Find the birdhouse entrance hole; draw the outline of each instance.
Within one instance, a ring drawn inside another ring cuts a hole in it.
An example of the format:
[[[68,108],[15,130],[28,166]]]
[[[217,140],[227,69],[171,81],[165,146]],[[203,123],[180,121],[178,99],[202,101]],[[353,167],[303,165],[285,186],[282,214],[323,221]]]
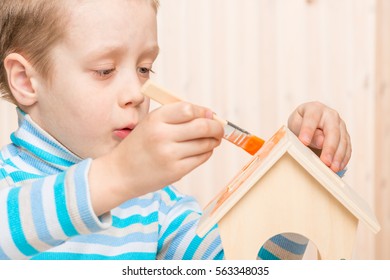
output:
[[[298,260],[302,259],[309,260],[315,260],[320,258],[317,247],[313,242],[303,235],[295,233],[289,232],[275,235],[268,239],[263,245],[259,251],[259,255],[261,259],[271,259]],[[278,247],[288,248],[284,250]]]

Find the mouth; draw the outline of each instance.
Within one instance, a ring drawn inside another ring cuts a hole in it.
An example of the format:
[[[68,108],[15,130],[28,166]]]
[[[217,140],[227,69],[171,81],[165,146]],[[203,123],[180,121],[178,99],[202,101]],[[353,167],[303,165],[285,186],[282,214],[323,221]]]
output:
[[[134,129],[132,128],[125,127],[125,128],[118,129],[114,131],[114,134],[121,139],[123,139],[127,137],[131,132]]]

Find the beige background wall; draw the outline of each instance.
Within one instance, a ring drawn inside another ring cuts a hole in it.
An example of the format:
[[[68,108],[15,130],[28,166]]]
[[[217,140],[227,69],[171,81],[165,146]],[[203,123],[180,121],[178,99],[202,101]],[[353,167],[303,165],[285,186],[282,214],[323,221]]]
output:
[[[155,67],[156,74],[153,78],[187,100],[210,107],[219,115],[264,138],[271,136],[287,119],[292,110],[302,102],[317,100],[337,109],[346,122],[352,138],[353,154],[345,179],[376,211],[382,225],[382,232],[375,237],[363,226],[359,228],[355,259],[390,259],[390,184],[389,180],[390,158],[390,102],[388,86],[390,79],[390,1],[382,0],[161,0],[161,7],[158,15],[161,53]],[[208,202],[241,167],[250,157],[225,141],[210,161],[182,180],[177,184],[184,192],[195,195],[202,205]],[[4,102],[0,102],[0,143],[8,143],[8,134],[16,125],[14,109]]]

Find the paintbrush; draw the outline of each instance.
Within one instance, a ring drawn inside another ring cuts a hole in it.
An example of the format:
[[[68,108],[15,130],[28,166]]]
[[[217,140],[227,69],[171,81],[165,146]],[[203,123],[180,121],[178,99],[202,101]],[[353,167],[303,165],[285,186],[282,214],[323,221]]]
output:
[[[218,120],[224,127],[224,138],[230,142],[243,149],[247,152],[253,155],[261,148],[264,143],[264,140],[256,136],[226,120],[220,118],[214,114],[212,119]],[[172,94],[167,90],[149,80],[148,80],[141,89],[142,94],[163,105],[166,104],[182,101],[180,99]]]

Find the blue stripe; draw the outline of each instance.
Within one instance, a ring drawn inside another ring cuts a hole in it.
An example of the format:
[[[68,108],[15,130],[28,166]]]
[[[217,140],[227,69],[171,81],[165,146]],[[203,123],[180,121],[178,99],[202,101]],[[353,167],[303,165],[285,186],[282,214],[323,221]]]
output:
[[[32,135],[46,143],[50,145],[51,148],[55,148],[57,151],[54,152],[58,153],[62,153],[66,156],[69,156],[69,152],[65,150],[62,146],[58,145],[58,143],[53,141],[36,128],[34,124],[25,119],[25,120],[19,130],[23,137],[23,131],[27,132],[29,136],[28,140],[30,139]]]
[[[212,253],[219,247],[220,247],[222,251],[222,246],[220,237],[219,234],[209,246],[201,258],[201,259],[205,260],[210,259]]]
[[[18,154],[20,152],[14,144],[9,144],[5,146],[4,146],[0,152],[0,160],[4,162],[10,157],[12,157]],[[5,158],[6,150],[8,155],[7,154],[7,158]]]
[[[144,209],[152,206],[155,205],[159,207],[159,212],[166,214],[172,209],[172,205],[176,205],[175,203],[180,197],[176,196],[175,192],[170,188],[172,187],[165,187],[164,189],[154,192],[142,197],[132,199],[125,202],[118,207],[121,209],[126,209],[130,208],[134,206],[141,207],[139,208]],[[166,201],[162,200],[161,193],[163,192],[167,193],[171,200],[174,202],[170,201],[171,205],[167,205]]]
[[[14,171],[16,172],[11,172],[9,175],[15,183],[27,180],[35,179],[43,177],[42,176],[26,172],[20,171]]]
[[[116,216],[113,216],[112,219],[113,219],[112,226],[118,228],[124,228],[129,226],[135,224],[149,225],[158,221],[158,212],[154,212],[146,216],[138,215],[138,214],[130,216],[124,219],[122,219]]]
[[[20,152],[20,151],[14,144],[10,144],[6,146],[7,149],[9,154],[12,156],[15,156],[19,154]]]
[[[303,255],[306,249],[307,245],[307,243],[305,244],[300,244],[293,241],[285,237],[281,234],[280,234],[271,238],[271,241],[279,246],[285,250],[297,255]]]
[[[158,245],[158,251],[160,251],[165,241],[168,237],[170,235],[176,231],[178,230],[178,229],[186,218],[193,212],[189,210],[188,210],[184,212],[179,216],[173,220],[159,240]]]
[[[53,253],[46,252],[38,255],[31,259],[38,260],[155,260],[157,255],[153,252],[131,252],[119,255],[113,256],[108,256],[97,254],[90,254],[68,253],[57,253],[53,252]]]
[[[162,190],[166,192],[172,201],[174,201],[178,200],[178,197],[174,191],[169,187],[166,187]]]
[[[157,232],[148,233],[138,232],[134,232],[122,237],[112,236],[114,235],[95,234],[83,235],[74,237],[70,240],[73,242],[89,244],[96,244],[105,245],[113,247],[117,247],[128,244],[141,242],[144,243],[154,243],[158,239]]]
[[[183,257],[183,260],[189,260],[193,259],[193,256],[199,247],[203,239],[196,235],[189,245],[188,246],[186,251]]]
[[[1,168],[0,171],[0,179],[3,179],[7,177],[9,175],[5,172],[4,168]]]
[[[259,252],[258,257],[263,260],[280,260],[279,258],[263,247],[262,247]]]
[[[182,241],[186,235],[194,225],[196,221],[192,221],[180,227],[175,235],[175,237],[170,245],[164,258],[165,259],[173,259],[177,250],[179,247]],[[165,246],[167,245],[166,243]]]
[[[20,218],[19,203],[19,198],[20,188],[12,188],[9,193],[7,201],[8,221],[11,235],[14,242],[17,247],[20,251],[22,253],[27,256],[35,255],[39,252],[29,244],[25,236]]]
[[[60,170],[52,165],[49,165],[45,162],[35,157],[30,154],[26,153],[22,153],[18,156],[24,161],[24,163],[29,165],[33,167],[39,171],[47,175],[50,174],[55,174],[59,172]]]
[[[148,198],[135,198],[127,201],[119,206],[120,209],[127,209],[136,206],[141,208],[145,208],[149,207],[153,204],[156,204],[159,199],[157,193],[152,197]]]
[[[132,199],[121,205],[119,208],[124,210],[129,209],[133,207],[138,207],[141,209],[145,209],[149,211],[152,209],[158,211],[163,214],[167,214],[172,208],[172,206],[168,206],[165,202],[165,201],[160,200],[160,198],[158,194],[156,194],[153,198],[149,199],[137,198]],[[151,209],[147,209],[147,208],[151,208]]]
[[[0,246],[0,260],[9,260],[10,259],[4,252]]]
[[[5,158],[4,163],[14,168],[18,168],[17,167],[11,160],[12,159],[7,158],[9,159],[6,159]]]
[[[214,256],[213,260],[223,260],[224,258],[224,251],[222,250],[220,250],[216,256]]]
[[[77,201],[77,208],[83,222],[88,229],[92,232],[96,232],[102,230],[96,222],[94,215],[96,215],[90,211],[92,207],[89,202],[88,186],[87,188],[88,183],[86,180],[87,173],[89,169],[89,165],[92,160],[85,160],[78,164],[79,165],[75,168],[73,181],[74,180]]]
[[[32,184],[31,193],[31,212],[33,216],[33,220],[36,232],[40,240],[52,246],[57,246],[64,241],[59,240],[55,240],[51,235],[48,229],[47,224],[45,219],[43,203],[42,198],[42,194],[43,180],[39,180]]]
[[[60,157],[56,156],[45,151],[17,137],[13,134],[11,134],[11,138],[12,142],[19,146],[23,147],[34,154],[48,162],[51,163],[62,166],[68,167],[74,164],[74,162],[69,161]]]
[[[75,228],[72,223],[67,209],[66,200],[65,185],[64,187],[65,181],[65,172],[61,172],[57,177],[54,186],[54,190],[56,210],[57,216],[60,224],[65,234],[69,237],[79,234]]]
[[[166,201],[160,200],[158,203],[159,209],[158,207],[159,212],[163,214],[167,214],[171,211],[172,207],[172,205],[168,205],[164,202]],[[174,205],[176,205],[175,203]]]

